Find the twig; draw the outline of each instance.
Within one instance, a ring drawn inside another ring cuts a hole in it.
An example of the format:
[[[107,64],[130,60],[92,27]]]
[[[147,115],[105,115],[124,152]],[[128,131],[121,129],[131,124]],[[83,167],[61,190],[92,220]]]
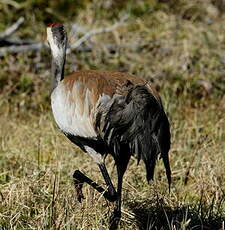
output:
[[[31,51],[39,51],[44,48],[48,48],[47,44],[43,43],[39,42],[41,43],[37,43],[26,45],[14,45],[6,47],[0,48],[0,56],[3,56],[8,53],[17,53]]]
[[[17,45],[25,45],[37,43],[38,42],[36,42],[32,40],[26,40],[14,38],[6,38],[2,40],[0,38],[0,47],[8,46]]]
[[[17,9],[21,8],[20,4],[13,0],[0,0],[0,3],[3,4],[11,6]]]
[[[114,30],[121,25],[125,23],[124,22],[128,19],[128,15],[126,15],[118,22],[117,22],[113,25],[108,27],[92,30],[88,32],[77,41],[73,44],[70,47],[67,51],[67,53],[69,53],[73,50],[80,46],[81,44],[89,39],[94,35],[102,33],[110,32]]]
[[[12,35],[20,26],[24,21],[25,20],[24,17],[20,17],[17,21],[18,22],[16,22],[11,26],[4,31],[4,32],[0,34],[0,40],[4,39]]]

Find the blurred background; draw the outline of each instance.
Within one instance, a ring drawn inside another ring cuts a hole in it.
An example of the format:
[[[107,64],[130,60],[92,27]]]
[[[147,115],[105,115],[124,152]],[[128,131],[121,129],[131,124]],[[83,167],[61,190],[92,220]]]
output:
[[[120,229],[211,229],[224,229],[225,153],[225,118],[225,0],[219,0],[60,0],[56,1],[38,0],[0,0],[0,214],[0,229],[107,229],[108,204],[96,193],[86,186],[84,191],[86,199],[83,205],[78,204],[75,198],[71,177],[72,171],[79,167],[101,183],[101,177],[89,158],[74,147],[61,135],[55,126],[50,110],[51,64],[50,51],[46,43],[46,26],[50,23],[64,23],[69,37],[69,51],[66,64],[66,73],[84,69],[102,69],[126,72],[148,79],[159,92],[170,120],[172,133],[171,164],[173,171],[173,186],[169,196],[163,167],[160,161],[153,185],[146,185],[144,169],[142,164],[137,168],[135,158],[131,163],[126,175],[124,189],[123,214]],[[108,163],[112,175],[116,174],[110,157]],[[85,40],[80,44],[76,43],[80,39]],[[17,26],[13,31],[12,25]]]

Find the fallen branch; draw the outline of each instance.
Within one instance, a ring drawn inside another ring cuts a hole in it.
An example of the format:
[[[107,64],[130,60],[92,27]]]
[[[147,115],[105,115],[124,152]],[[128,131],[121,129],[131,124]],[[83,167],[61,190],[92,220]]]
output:
[[[7,38],[0,40],[0,47],[2,47],[15,45],[19,46],[17,45],[25,45],[37,43],[38,42],[36,42],[32,40],[26,40],[14,38]]]
[[[0,34],[0,40],[2,40],[10,36],[14,33],[15,33],[15,32],[20,26],[24,21],[24,17],[20,17],[17,21],[18,22],[16,22],[11,26],[4,31],[4,32]]]
[[[11,53],[15,53],[13,54],[19,53],[31,51],[39,51],[46,49],[50,49],[47,43],[46,43],[38,42],[40,43],[35,43],[20,45],[13,45],[0,48],[0,57],[5,56],[5,55]],[[82,46],[82,45],[79,47],[77,47],[76,51],[83,52],[89,52],[93,49],[91,47],[87,46]]]
[[[41,43],[37,43],[26,45],[13,45],[6,47],[4,47],[0,48],[0,56],[3,56],[9,53],[17,53],[31,51],[40,51],[40,50],[48,48],[47,44],[43,43],[39,42]]]
[[[67,49],[67,53],[69,53],[73,50],[80,46],[81,44],[89,39],[94,35],[102,33],[110,32],[114,30],[124,23],[128,18],[128,15],[125,15],[120,21],[115,23],[114,25],[107,27],[99,29],[92,30],[88,32],[77,41],[75,43],[71,45],[69,49]]]

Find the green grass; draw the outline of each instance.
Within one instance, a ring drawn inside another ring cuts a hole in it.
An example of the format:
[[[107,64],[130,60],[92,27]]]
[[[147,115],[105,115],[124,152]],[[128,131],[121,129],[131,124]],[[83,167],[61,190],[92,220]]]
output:
[[[119,14],[130,13],[127,24],[110,33],[96,35],[91,40],[92,52],[74,52],[67,57],[66,73],[72,72],[76,63],[78,69],[104,69],[126,71],[148,79],[160,92],[171,123],[172,143],[170,154],[173,181],[170,194],[169,192],[162,162],[158,161],[154,182],[149,185],[146,182],[143,162],[138,167],[135,159],[131,159],[124,180],[121,229],[167,229],[171,230],[204,229],[224,229],[225,223],[225,144],[224,140],[225,120],[225,97],[225,67],[224,63],[225,51],[225,39],[224,28],[225,18],[223,14],[222,1],[189,1],[179,0],[176,5],[172,0],[166,3],[154,1],[109,1],[106,5],[105,1],[86,1],[73,10],[73,6],[79,1],[56,4],[48,2],[26,0],[28,1],[4,1],[0,7],[2,11],[0,29],[6,28],[21,15],[25,15],[27,21],[14,36],[39,40],[45,40],[45,24],[51,20],[63,22],[69,31],[71,23],[77,23],[89,29],[97,28],[110,25],[117,20]],[[50,55],[47,50],[40,53],[30,52],[24,54],[10,55],[0,58],[0,161],[0,230],[17,229],[108,229],[108,218],[112,210],[112,204],[107,202],[102,196],[86,185],[83,192],[86,198],[81,205],[76,199],[72,178],[73,171],[78,168],[103,186],[103,181],[97,167],[88,156],[70,143],[59,131],[56,127],[51,114],[49,93],[50,85]],[[116,180],[113,160],[108,156],[107,164],[111,177]],[[61,4],[68,10],[68,16],[61,12]],[[109,51],[105,45],[117,45],[114,50]],[[39,8],[33,15],[29,14],[34,7]],[[111,6],[115,10],[109,10]]]

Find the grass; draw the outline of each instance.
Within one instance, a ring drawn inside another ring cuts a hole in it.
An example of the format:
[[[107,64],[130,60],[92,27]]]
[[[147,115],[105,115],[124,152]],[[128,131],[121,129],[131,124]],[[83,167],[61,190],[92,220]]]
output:
[[[131,159],[124,181],[121,229],[167,229],[171,230],[202,229],[225,229],[225,183],[224,179],[225,167],[224,121],[225,107],[224,99],[225,83],[224,74],[225,36],[223,32],[225,19],[220,1],[189,1],[179,0],[175,7],[172,0],[167,3],[152,1],[124,1],[124,5],[118,1],[99,2],[86,1],[73,11],[68,9],[68,16],[60,12],[56,3],[44,3],[40,0],[35,2],[26,0],[19,2],[9,1],[2,4],[3,16],[12,13],[7,17],[2,17],[0,28],[4,29],[17,19],[15,15],[26,15],[26,24],[15,36],[45,40],[45,22],[52,20],[64,22],[69,31],[70,25],[67,21],[76,22],[90,29],[110,25],[120,13],[129,13],[130,17],[127,25],[123,26],[112,33],[95,36],[91,40],[92,52],[73,52],[67,59],[66,73],[71,72],[74,68],[74,61],[78,69],[105,69],[125,71],[147,78],[159,90],[171,122],[172,146],[170,153],[173,183],[169,194],[162,162],[158,162],[154,182],[148,185],[145,179],[144,164],[137,165],[135,159]],[[40,53],[31,52],[15,55],[7,55],[0,59],[0,170],[0,229],[107,229],[109,216],[113,206],[88,186],[84,186],[85,199],[82,204],[77,202],[72,181],[72,174],[75,169],[79,169],[104,186],[100,173],[89,157],[74,146],[58,131],[52,117],[49,104],[50,72],[50,52],[44,51]],[[107,165],[114,182],[116,178],[113,161],[109,156]],[[110,51],[106,47],[107,43],[116,45],[115,49]],[[33,7],[40,7],[34,15],[28,14]],[[114,7],[112,13],[107,7]]]

